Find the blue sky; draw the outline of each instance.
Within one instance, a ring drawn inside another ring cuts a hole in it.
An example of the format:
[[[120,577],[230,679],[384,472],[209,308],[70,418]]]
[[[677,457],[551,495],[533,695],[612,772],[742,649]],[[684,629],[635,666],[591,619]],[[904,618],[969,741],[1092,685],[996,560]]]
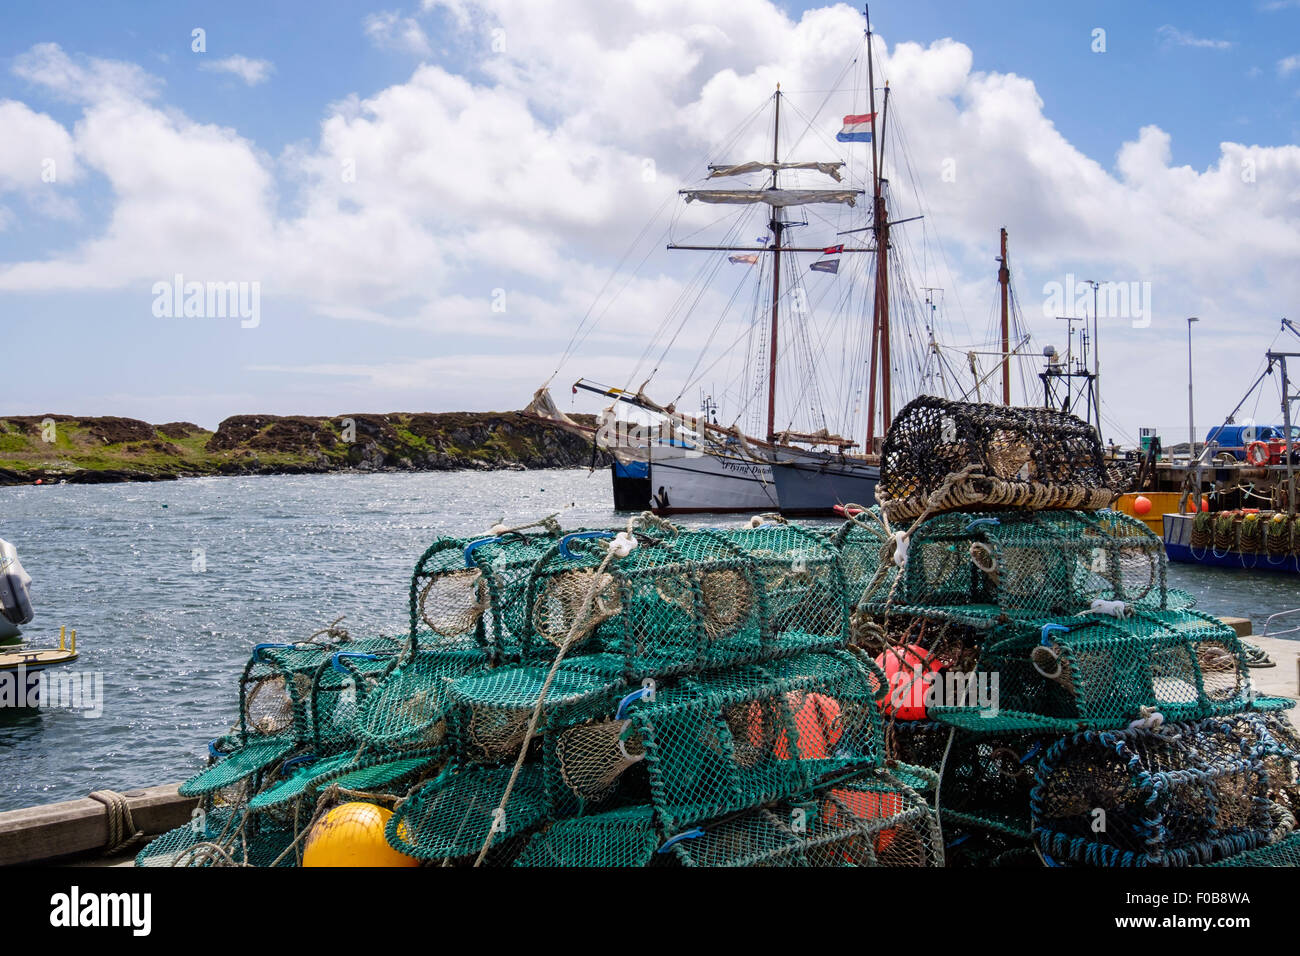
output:
[[[520,408],[555,365],[555,358],[627,244],[694,166],[731,107],[758,105],[772,74],[808,86],[853,39],[852,11],[815,4],[673,0],[657,7],[569,0],[434,0],[391,6],[347,3],[118,3],[7,4],[0,14],[0,105],[15,122],[0,143],[0,315],[10,359],[0,413],[115,414],[216,425],[226,414]],[[872,7],[900,99],[915,109],[906,129],[924,165],[950,154],[981,175],[927,190],[952,269],[937,281],[980,329],[989,304],[990,254],[999,224],[1011,228],[1019,297],[1036,316],[1044,283],[1069,273],[1153,283],[1158,304],[1151,331],[1115,330],[1107,389],[1109,413],[1123,428],[1181,423],[1183,315],[1200,311],[1208,375],[1198,403],[1205,421],[1235,404],[1298,290],[1291,265],[1300,249],[1300,3],[975,3],[911,0]],[[585,374],[619,383],[686,279],[685,266],[652,257],[588,352],[556,382]],[[226,320],[167,320],[151,313],[152,286],[178,272],[211,280],[262,283],[261,320],[254,330]],[[1236,164],[1260,162],[1260,188],[1233,194]],[[626,183],[648,156],[658,162],[659,193]],[[67,160],[55,184],[41,182],[38,164],[52,152]],[[336,169],[358,155],[358,188],[339,187]],[[740,77],[731,101],[716,90],[728,69]],[[504,316],[490,309],[495,289],[512,297]],[[206,52],[191,51],[193,28],[205,30]],[[1105,30],[1105,53],[1093,52],[1095,29]],[[898,43],[919,44],[915,56],[896,56]],[[1038,315],[1036,337],[1058,334]]]

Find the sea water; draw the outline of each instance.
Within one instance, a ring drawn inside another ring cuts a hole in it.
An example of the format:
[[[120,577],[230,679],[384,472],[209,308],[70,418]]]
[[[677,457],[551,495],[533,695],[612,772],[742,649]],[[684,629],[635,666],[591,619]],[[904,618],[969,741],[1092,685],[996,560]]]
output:
[[[98,788],[126,789],[180,781],[204,767],[207,741],[229,730],[237,719],[239,675],[255,643],[302,640],[338,617],[353,636],[407,633],[410,571],[424,550],[439,536],[479,536],[499,521],[517,525],[558,512],[566,527],[621,525],[627,518],[615,514],[607,471],[566,470],[212,478],[108,485],[49,485],[0,488],[0,537],[12,541],[32,578],[36,618],[23,632],[31,645],[56,646],[60,624],[77,630],[78,661],[68,667],[98,689],[98,700],[41,709],[0,709],[0,810],[80,797]],[[1168,583],[1196,594],[1199,606],[1213,613],[1250,616],[1259,630],[1269,613],[1300,605],[1296,579],[1289,575],[1172,565]],[[693,516],[684,523],[738,526],[743,518]]]

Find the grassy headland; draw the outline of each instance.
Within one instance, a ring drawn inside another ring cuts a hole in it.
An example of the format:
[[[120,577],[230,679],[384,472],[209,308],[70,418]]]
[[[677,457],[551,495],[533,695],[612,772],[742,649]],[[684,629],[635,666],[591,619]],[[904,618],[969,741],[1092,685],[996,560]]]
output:
[[[0,417],[0,485],[64,480],[75,483],[173,479],[186,476],[400,470],[507,469],[573,467],[592,463],[592,444],[587,440],[517,412],[454,412],[434,413],[351,414],[328,418],[242,414],[225,419],[214,433],[187,422],[152,424],[128,418],[60,415]]]

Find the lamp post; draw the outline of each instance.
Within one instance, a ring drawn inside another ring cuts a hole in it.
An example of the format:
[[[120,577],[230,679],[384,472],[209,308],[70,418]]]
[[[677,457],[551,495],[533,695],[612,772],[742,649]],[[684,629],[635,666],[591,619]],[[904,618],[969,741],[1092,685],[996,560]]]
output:
[[[1099,363],[1098,314],[1098,291],[1100,283],[1096,280],[1084,280],[1092,288],[1094,295],[1093,324],[1093,336],[1092,340],[1093,356],[1093,389],[1096,408],[1098,439],[1101,440],[1101,409]]]
[[[1198,317],[1193,316],[1187,318],[1188,328],[1188,381],[1189,403],[1189,462],[1196,457],[1196,447],[1194,423],[1193,396],[1192,334],[1192,324],[1200,321]],[[1200,490],[1198,486],[1197,491],[1198,498]]]

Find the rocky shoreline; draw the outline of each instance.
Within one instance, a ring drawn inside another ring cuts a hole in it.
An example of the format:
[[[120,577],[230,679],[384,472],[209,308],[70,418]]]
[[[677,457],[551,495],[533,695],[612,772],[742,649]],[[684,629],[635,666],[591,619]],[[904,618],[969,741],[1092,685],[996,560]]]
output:
[[[349,414],[328,418],[303,416],[239,415],[225,419],[214,433],[186,421],[155,425],[134,419],[61,415],[0,417],[0,486],[58,482],[77,484],[174,480],[182,477],[468,470],[518,470],[605,465],[608,460],[588,439],[519,412]],[[578,423],[592,425],[589,417],[577,416]]]

